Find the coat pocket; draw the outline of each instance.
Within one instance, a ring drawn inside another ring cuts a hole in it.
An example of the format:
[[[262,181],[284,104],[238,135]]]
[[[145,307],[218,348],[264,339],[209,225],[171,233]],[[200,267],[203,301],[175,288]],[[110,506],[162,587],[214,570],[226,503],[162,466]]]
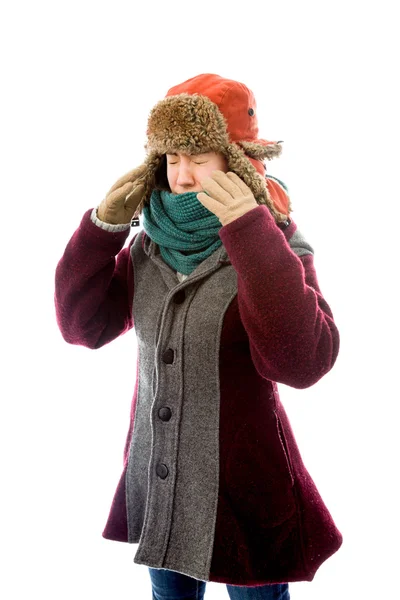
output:
[[[280,441],[282,447],[282,451],[286,459],[287,466],[291,479],[292,486],[294,486],[294,480],[293,469],[291,463],[290,457],[286,440],[281,421],[277,413],[274,410],[275,417],[276,419],[277,429]]]
[[[225,478],[230,504],[239,518],[251,522],[255,526],[274,527],[289,519],[296,509],[296,505],[293,488],[294,480],[281,424],[275,411],[271,411],[266,422],[254,420],[251,424],[245,423],[240,427],[235,436],[227,460]]]

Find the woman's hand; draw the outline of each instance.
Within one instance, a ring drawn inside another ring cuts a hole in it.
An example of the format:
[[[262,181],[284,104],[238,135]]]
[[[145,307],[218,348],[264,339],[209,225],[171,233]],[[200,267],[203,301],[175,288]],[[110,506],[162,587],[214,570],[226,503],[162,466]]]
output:
[[[206,208],[217,216],[223,226],[224,226],[242,216],[251,210],[259,206],[255,199],[253,194],[248,186],[235,173],[231,172],[226,173],[218,170],[212,172],[211,176],[204,178],[201,182],[202,188],[208,193],[201,192],[197,194],[197,198]]]
[[[143,196],[144,190],[144,185],[139,181],[147,168],[143,165],[127,173],[116,182],[109,191],[106,196],[97,209],[97,216],[101,221],[112,224],[123,224],[130,223],[133,216]]]

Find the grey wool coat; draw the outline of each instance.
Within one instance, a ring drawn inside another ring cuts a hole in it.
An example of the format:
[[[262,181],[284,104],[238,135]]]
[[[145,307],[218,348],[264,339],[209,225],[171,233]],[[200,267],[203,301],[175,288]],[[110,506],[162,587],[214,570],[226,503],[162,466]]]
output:
[[[330,308],[319,287],[313,261],[313,250],[292,219],[278,226],[266,206],[261,205],[220,229],[221,246],[187,277],[177,274],[161,257],[158,246],[141,230],[124,248],[130,225],[110,226],[97,220],[95,208],[87,210],[58,263],[55,276],[55,305],[59,328],[66,342],[97,350],[131,329],[135,331],[138,351],[136,379],[122,469],[103,534],[108,539],[137,545],[134,563],[176,571],[201,580],[248,586],[311,580],[322,563],[340,548],[342,537],[301,457],[291,425],[279,397],[278,383],[302,390],[317,383],[334,366],[339,350],[339,334]]]

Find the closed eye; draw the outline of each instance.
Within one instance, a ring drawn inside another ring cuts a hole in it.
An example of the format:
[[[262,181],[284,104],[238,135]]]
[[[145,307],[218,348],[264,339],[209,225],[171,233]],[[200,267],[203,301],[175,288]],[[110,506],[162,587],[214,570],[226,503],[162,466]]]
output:
[[[196,163],[194,164],[200,165],[205,164],[208,162],[206,161],[202,162],[198,162],[194,161]],[[173,162],[169,161],[168,163],[169,165],[173,165],[178,164],[176,160],[176,162]]]

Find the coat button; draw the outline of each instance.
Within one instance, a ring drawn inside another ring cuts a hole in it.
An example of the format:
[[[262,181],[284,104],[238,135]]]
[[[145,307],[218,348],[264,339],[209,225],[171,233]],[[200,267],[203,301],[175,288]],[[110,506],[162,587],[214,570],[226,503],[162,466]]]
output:
[[[180,304],[184,302],[186,297],[185,290],[181,289],[174,295],[173,300],[175,304]]]
[[[158,412],[158,414],[161,420],[164,421],[169,421],[171,417],[172,414],[170,408],[166,407],[161,407]]]
[[[249,108],[248,110],[248,114],[251,116],[252,116],[256,113],[255,112],[253,108]]]
[[[169,348],[163,354],[163,362],[167,364],[172,364],[174,359],[174,352],[173,350]]]
[[[165,479],[168,475],[168,469],[165,464],[158,464],[156,468],[156,472],[158,476],[162,479]]]

